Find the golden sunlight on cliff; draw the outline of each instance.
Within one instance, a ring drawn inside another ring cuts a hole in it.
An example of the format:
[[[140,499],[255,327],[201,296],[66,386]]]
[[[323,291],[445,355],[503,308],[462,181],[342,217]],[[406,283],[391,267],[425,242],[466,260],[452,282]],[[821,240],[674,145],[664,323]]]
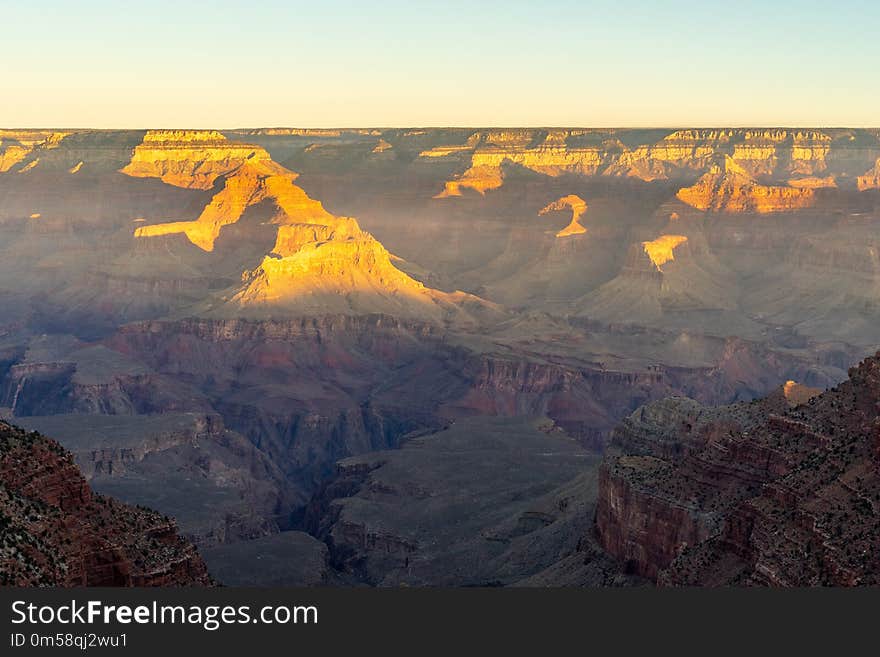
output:
[[[388,253],[380,243],[362,231],[357,237],[308,241],[305,231],[292,241],[288,230],[279,230],[279,241],[271,255],[266,256],[258,269],[245,274],[245,286],[233,299],[242,305],[284,302],[295,302],[299,298],[317,294],[342,295],[349,293],[372,293],[380,296],[401,295],[417,299],[424,296],[425,287],[393,266]],[[333,232],[332,226],[316,231],[317,238]]]
[[[880,189],[880,159],[878,159],[873,168],[868,171],[863,175],[857,178],[857,183],[859,191],[865,191],[871,189]]]
[[[37,150],[50,150],[58,147],[62,140],[72,133],[65,132],[38,130],[0,130],[0,173],[7,172]],[[33,168],[36,164],[31,163],[26,165],[25,169]]]
[[[447,293],[429,288],[392,265],[393,256],[374,237],[360,229],[355,219],[346,217],[330,217],[325,223],[291,224],[279,226],[275,247],[256,269],[243,273],[241,286],[217,312],[224,314],[270,316],[287,313],[350,313],[379,312],[432,320],[454,317],[464,318],[463,304],[488,308],[485,302],[462,292]]]
[[[488,166],[476,166],[468,169],[459,179],[446,182],[443,191],[433,197],[441,198],[462,196],[461,188],[468,188],[478,192],[482,195],[487,191],[501,187],[503,183],[503,175],[500,167]]]
[[[298,175],[272,161],[264,151],[225,141],[219,133],[183,133],[173,132],[154,137],[151,143],[149,153],[155,166],[145,168],[148,161],[141,159],[136,168],[139,176],[152,172],[153,176],[171,180],[178,186],[199,188],[220,176],[224,176],[224,186],[212,199],[195,221],[174,222],[138,227],[135,232],[136,237],[143,238],[182,233],[194,244],[205,251],[212,251],[223,227],[237,222],[248,208],[268,200],[274,203],[276,212],[271,221],[276,224],[305,223],[319,223],[332,218],[319,201],[312,199],[294,183]],[[229,154],[251,152],[250,156],[238,160]],[[182,148],[183,143],[196,144],[195,148]],[[123,171],[132,175],[128,166]]]
[[[687,242],[688,238],[682,235],[663,235],[654,240],[642,242],[643,249],[657,269],[661,271],[661,266],[666,263],[674,260],[674,250],[683,243]]]
[[[257,146],[228,141],[220,132],[213,131],[154,130],[146,133],[142,143],[135,148],[130,163],[120,171],[132,177],[148,177],[159,178],[165,183],[184,188],[210,189],[217,178],[234,170],[247,161],[269,161],[271,156],[262,148]]]
[[[692,186],[680,189],[676,195],[678,199],[698,210],[734,213],[755,212],[760,214],[811,207],[815,198],[813,189],[782,186],[768,186],[757,183],[748,172],[728,156],[724,156]]]
[[[570,208],[572,212],[572,218],[569,224],[564,228],[555,234],[557,238],[586,233],[587,229],[579,223],[580,217],[585,213],[588,208],[587,204],[583,199],[576,195],[567,195],[547,205],[539,211],[539,215],[544,215],[550,212],[562,210],[566,208]]]

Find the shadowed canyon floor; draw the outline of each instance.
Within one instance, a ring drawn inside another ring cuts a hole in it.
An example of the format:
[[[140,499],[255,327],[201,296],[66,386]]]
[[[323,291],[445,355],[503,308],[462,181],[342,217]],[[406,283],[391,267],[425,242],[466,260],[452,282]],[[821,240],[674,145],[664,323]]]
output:
[[[844,381],[850,367],[880,347],[880,131],[860,129],[392,129],[276,130],[0,130],[0,416],[61,441],[95,491],[172,516],[220,580],[232,584],[523,585],[702,581],[693,563],[675,567],[682,531],[707,542],[724,522],[645,502],[674,539],[660,546],[640,544],[628,519],[613,519],[601,484],[615,485],[614,471],[685,468],[651,461],[681,456],[643,448],[600,470],[600,456],[614,433],[614,451],[637,412],[678,418],[677,403],[702,418],[728,413],[702,407],[744,408],[790,381],[823,391]],[[703,551],[730,566],[726,582],[799,583],[784,564],[761,576],[739,567],[717,542]],[[643,439],[666,435],[658,420]],[[811,583],[834,579],[820,570]],[[596,505],[600,534],[592,533]]]

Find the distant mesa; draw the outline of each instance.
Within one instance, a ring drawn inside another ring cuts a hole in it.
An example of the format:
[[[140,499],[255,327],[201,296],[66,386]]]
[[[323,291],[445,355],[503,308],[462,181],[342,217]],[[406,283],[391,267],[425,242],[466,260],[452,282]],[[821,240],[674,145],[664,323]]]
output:
[[[675,259],[674,254],[675,249],[688,241],[688,237],[681,235],[663,235],[654,240],[642,242],[642,247],[658,271],[662,271],[662,266],[667,263]]]
[[[504,185],[503,164],[510,163],[546,176],[557,177],[562,175],[619,177],[651,182],[704,171],[719,154],[727,154],[747,176],[789,176],[802,182],[792,187],[811,188],[833,186],[822,177],[829,167],[828,156],[832,148],[832,136],[817,130],[759,129],[687,129],[658,134],[655,142],[630,144],[621,131],[589,129],[507,129],[478,131],[472,134],[465,144],[437,145],[420,153],[421,158],[462,158],[469,155],[469,161],[464,171],[445,183],[444,188],[435,198],[460,196],[466,188],[482,194]],[[768,207],[787,204],[784,200],[770,199],[756,204]]]
[[[814,189],[808,188],[797,188],[785,186],[768,186],[759,184],[752,176],[729,156],[724,155],[713,163],[709,171],[700,178],[695,185],[680,189],[676,195],[678,199],[695,208],[704,211],[735,213],[744,213],[753,212],[761,214],[811,207],[815,199]]]
[[[248,161],[267,161],[271,159],[268,153],[259,146],[228,141],[222,134],[216,131],[152,130],[146,133],[142,143],[135,148],[130,163],[120,171],[133,177],[159,178],[165,183],[180,187],[196,189],[211,189],[216,179],[235,170]]]
[[[539,211],[539,215],[544,215],[550,212],[563,210],[566,208],[570,208],[572,212],[572,218],[570,223],[564,228],[555,234],[557,238],[567,237],[572,235],[585,234],[587,230],[579,221],[580,217],[584,215],[588,208],[587,203],[580,197],[572,194],[562,197],[546,206]]]
[[[41,150],[50,150],[58,147],[62,140],[72,133],[68,132],[37,130],[0,130],[0,174],[9,171],[26,160],[30,156]],[[19,171],[30,170],[36,166],[37,158],[24,165]]]

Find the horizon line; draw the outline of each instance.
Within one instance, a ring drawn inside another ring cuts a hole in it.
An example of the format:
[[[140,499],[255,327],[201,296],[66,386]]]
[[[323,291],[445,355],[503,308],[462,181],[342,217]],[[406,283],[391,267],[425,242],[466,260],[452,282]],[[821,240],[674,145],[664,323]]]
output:
[[[231,132],[253,130],[311,130],[334,131],[375,130],[441,130],[445,129],[502,130],[532,129],[537,130],[672,130],[697,129],[705,130],[746,129],[801,129],[834,130],[856,129],[867,130],[880,130],[880,124],[874,125],[839,124],[835,125],[803,124],[744,124],[737,124],[620,125],[589,125],[585,124],[557,125],[522,124],[500,125],[462,124],[438,125],[352,125],[338,126],[276,125],[260,125],[231,127],[179,125],[137,126],[85,126],[41,125],[19,126],[0,125],[0,130],[58,130],[81,131],[132,131],[155,130],[181,130],[196,131],[211,130]]]

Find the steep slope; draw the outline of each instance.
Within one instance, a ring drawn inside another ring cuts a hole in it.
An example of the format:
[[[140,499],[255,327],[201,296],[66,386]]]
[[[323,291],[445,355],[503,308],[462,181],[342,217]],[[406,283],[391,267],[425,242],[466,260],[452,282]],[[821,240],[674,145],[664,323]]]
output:
[[[381,312],[395,316],[437,319],[460,314],[462,305],[468,304],[478,310],[487,309],[486,305],[475,297],[462,293],[448,294],[428,288],[395,267],[387,250],[369,234],[361,230],[354,219],[334,217],[323,224],[288,224],[279,227],[275,248],[263,260],[258,268],[243,275],[243,284],[217,312],[221,315],[229,314],[253,316],[283,313],[306,314],[354,314]]]
[[[815,191],[808,187],[795,188],[780,186],[768,186],[757,183],[748,172],[728,155],[717,159],[710,169],[693,186],[680,189],[676,195],[678,199],[695,208],[705,211],[737,213],[746,212],[753,212],[761,214],[810,207],[814,202]]]
[[[709,250],[700,226],[676,218],[666,226],[665,230],[681,232],[664,232],[654,239],[637,242],[631,245],[623,267],[617,276],[577,301],[575,305],[578,314],[603,321],[653,323],[669,317],[671,313],[717,311],[730,311],[736,307],[736,300],[730,280],[730,275]]]
[[[787,586],[877,584],[880,579],[880,413],[880,353],[850,370],[850,380],[822,394],[788,383],[763,401],[712,409],[681,398],[658,402],[636,412],[617,430],[614,440],[616,449],[602,465],[596,523],[599,540],[627,569],[672,585],[710,585],[733,584]]]
[[[211,584],[204,563],[192,545],[178,536],[174,522],[144,508],[133,508],[93,493],[73,463],[72,457],[57,443],[36,433],[27,433],[0,421],[0,579],[2,584],[20,586],[178,586]]]

